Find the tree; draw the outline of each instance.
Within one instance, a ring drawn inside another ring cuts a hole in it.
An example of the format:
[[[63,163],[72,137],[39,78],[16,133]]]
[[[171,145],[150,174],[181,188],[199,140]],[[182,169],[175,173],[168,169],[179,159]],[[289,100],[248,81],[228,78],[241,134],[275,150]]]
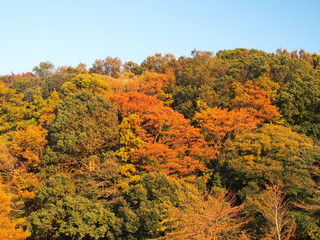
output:
[[[142,68],[140,65],[132,61],[128,61],[123,64],[123,71],[126,72],[130,72],[134,74],[134,75],[138,75],[142,74],[143,69]]]
[[[42,81],[40,85],[42,93],[42,94],[45,99],[49,97],[54,91],[59,92],[60,90],[60,89],[65,82],[69,82],[79,74],[58,73],[51,75],[42,80]]]
[[[239,83],[235,82],[232,86],[234,93],[234,97],[231,102],[232,108],[244,108],[248,110],[248,113],[251,113],[252,116],[262,120],[273,121],[280,117],[276,106],[271,104],[271,95],[268,96],[264,90],[260,88],[258,84],[251,81],[249,81],[242,85]]]
[[[23,78],[31,78],[35,76],[30,72],[24,72],[26,73],[17,74],[11,73],[11,75],[5,75],[0,77],[0,82],[4,83],[5,85],[9,85],[13,83],[17,80]]]
[[[113,58],[109,56],[110,57],[106,57],[106,59],[102,60],[96,60],[92,67],[92,68],[89,69],[89,73],[95,73],[103,75],[107,75],[111,77],[117,78],[118,77],[121,70],[122,63],[120,59],[116,57],[117,58]]]
[[[175,78],[174,74],[170,72],[165,74],[164,74],[153,72],[146,71],[138,77],[137,81],[139,81],[139,87],[136,91],[144,93],[148,95],[158,95],[169,86],[169,85],[174,83],[175,79]]]
[[[110,87],[109,85],[100,75],[96,74],[81,74],[79,75],[78,75],[70,81],[64,83],[61,87],[60,91],[66,96],[69,94],[75,94],[82,91],[89,91],[95,94],[105,95],[109,93],[110,91]]]
[[[312,55],[313,65],[314,69],[320,69],[320,55],[319,55],[315,53],[313,54]]]
[[[3,185],[1,180],[0,185],[0,238],[4,240],[23,240],[27,238],[30,234],[28,231],[25,231],[15,223],[18,221],[14,221],[10,218],[10,214],[12,211],[12,200],[11,202],[12,195],[9,193],[5,191],[5,185]]]
[[[313,176],[311,170],[313,166],[319,166],[319,147],[308,137],[294,132],[289,128],[283,126],[266,124],[261,127],[251,132],[244,132],[238,135],[233,139],[229,139],[225,144],[224,152],[221,154],[220,171],[223,185],[228,188],[234,189],[242,200],[253,198],[263,191],[269,186],[279,183],[283,184],[282,190],[287,200],[293,203],[302,201],[299,199],[308,199],[311,203],[313,199],[319,199],[318,179]],[[295,211],[297,223],[297,235],[303,236],[305,240],[319,230],[316,223],[318,217],[307,210],[303,208],[298,208],[290,206],[289,211]],[[256,214],[253,228],[259,232],[264,223]],[[308,220],[308,225],[303,224],[306,217]],[[313,226],[314,229],[310,230],[309,226]]]
[[[225,193],[225,192],[220,193],[213,196],[209,195],[204,196],[195,189],[193,190],[190,189],[192,193],[177,207],[169,207],[167,212],[168,216],[164,221],[168,233],[163,237],[157,239],[184,240],[193,240],[202,239],[206,240],[229,239],[248,239],[243,229],[242,229],[247,221],[247,220],[241,213],[243,206],[233,206],[235,202],[235,195]]]
[[[29,124],[32,118],[30,108],[30,104],[24,101],[23,100],[23,94],[16,94],[14,90],[8,88],[1,84],[0,85],[0,133],[4,133],[13,130],[17,127],[24,126]]]
[[[217,52],[216,57],[221,60],[226,69],[225,68],[224,74],[220,77],[225,80],[232,79],[232,81],[237,81],[243,84],[248,80],[252,81],[264,75],[270,71],[269,59],[269,55],[265,52],[254,49],[244,49],[239,48],[232,50],[223,50]]]
[[[46,77],[53,73],[54,66],[51,62],[47,61],[48,62],[42,62],[38,65],[40,66],[35,66],[33,69],[33,71],[37,77]]]
[[[90,200],[75,193],[75,181],[67,175],[58,175],[47,180],[44,186],[39,189],[36,200],[41,207],[41,208],[31,214],[30,219],[31,239],[81,239],[96,240],[105,238],[108,239],[116,239],[115,235],[118,233],[117,220],[114,214],[105,208],[101,203]]]
[[[205,168],[204,163],[213,158],[215,151],[210,148],[208,143],[203,138],[199,130],[191,126],[188,121],[182,115],[163,105],[158,99],[139,93],[132,92],[119,95],[114,95],[110,97],[112,102],[119,108],[122,118],[126,118],[135,113],[135,118],[131,118],[131,132],[135,133],[135,136],[141,139],[142,143],[135,147],[134,151],[130,151],[130,162],[150,171],[158,170],[163,171],[173,176],[185,177],[194,175],[198,171],[202,172]]]
[[[9,141],[3,136],[1,136],[0,139],[0,172],[3,178],[7,178],[11,176],[15,168],[17,161],[17,159],[10,153],[8,145],[9,145]]]
[[[163,57],[161,53],[157,53],[153,56],[150,56],[145,59],[142,63],[141,66],[143,69],[158,73],[162,73],[163,74],[169,72],[167,71],[172,71],[173,66],[174,67],[176,60],[173,54],[165,54]]]
[[[244,132],[238,135],[233,139],[229,139],[226,143],[223,159],[226,163],[244,178],[238,179],[244,182],[256,180],[260,186],[272,183],[278,180],[283,182],[287,193],[291,192],[293,197],[299,194],[305,195],[303,187],[309,185],[310,191],[314,185],[308,168],[317,161],[318,152],[318,148],[310,138],[299,134],[284,126],[270,124],[266,124],[261,127],[251,132]],[[301,179],[300,183],[291,180],[296,179]]]
[[[21,165],[26,169],[28,169],[28,165],[33,164],[35,165],[39,164],[43,155],[44,148],[47,143],[46,138],[48,131],[39,126],[29,125],[24,128],[18,129],[15,133],[9,147],[12,155],[21,159]]]
[[[302,77],[292,76],[289,81],[283,84],[280,90],[276,101],[281,113],[288,124],[292,126],[294,130],[308,135],[314,138],[318,138],[320,135],[320,113],[319,109],[320,89],[320,85],[317,77],[306,74]]]
[[[116,126],[118,122],[115,107],[107,99],[89,92],[82,91],[67,97],[56,106],[56,116],[50,124],[50,133],[49,135],[54,151],[68,155],[60,160],[67,165],[71,165],[76,168],[83,166],[87,166],[90,156],[92,161],[98,160],[94,156],[100,157],[102,152],[106,151],[116,144],[117,134]]]
[[[198,88],[202,85],[207,85],[211,86],[215,79],[215,73],[214,71],[216,59],[214,57],[212,52],[206,52],[193,50],[193,58],[186,58],[180,60],[182,66],[181,70],[176,72],[177,84],[179,86],[187,86],[189,85],[193,87]]]
[[[121,224],[122,234],[118,239],[132,239],[136,240],[147,239],[153,239],[164,234],[167,230],[161,223],[167,219],[168,204],[174,206],[179,205],[188,197],[184,196],[189,194],[187,185],[176,180],[164,174],[152,172],[142,175],[141,180],[138,182],[132,183],[123,191],[122,196],[124,196],[114,203],[114,211],[117,217],[121,219]]]
[[[219,107],[210,108],[204,109],[197,113],[194,118],[200,126],[207,139],[214,142],[218,147],[229,137],[245,130],[251,130],[257,128],[261,121],[261,120],[253,116],[249,110],[245,108],[242,108],[228,111],[227,109],[217,108]]]
[[[45,127],[48,127],[55,116],[54,110],[56,105],[61,101],[59,96],[58,93],[59,92],[53,91],[47,99],[46,98],[45,105],[40,109],[39,114],[40,115],[39,120],[40,124]]]
[[[9,87],[16,90],[16,93],[23,93],[24,95],[24,100],[30,101],[30,100],[35,92],[37,92],[38,88],[40,88],[40,87],[42,83],[42,79],[34,76],[30,76],[32,77],[23,77],[15,79]]]
[[[175,76],[172,72],[164,73],[166,74],[146,71],[141,74],[137,76],[128,75],[124,73],[117,79],[111,78],[113,79],[108,79],[108,84],[110,84],[114,94],[126,93],[132,91],[146,94],[147,95],[157,96],[159,99],[169,97],[170,99],[171,95],[164,93],[172,83],[173,84],[175,80]]]
[[[66,196],[54,204],[46,206],[46,207],[32,214],[30,221],[31,221],[32,239],[76,239],[81,239],[96,240],[105,238],[108,239],[116,239],[117,227],[117,221],[113,213],[104,208],[104,206],[100,203],[94,203],[87,199],[80,196]]]
[[[285,199],[285,195],[283,194],[280,186],[278,184],[271,186],[267,186],[266,190],[255,196],[249,196],[248,199],[249,204],[256,205],[255,213],[260,212],[265,219],[267,227],[264,227],[263,230],[267,239],[282,240],[288,240],[292,239],[295,233],[296,227],[295,220],[292,215],[292,213],[290,217],[289,207],[288,209],[289,202]]]
[[[88,72],[86,64],[82,63],[81,63],[76,67],[66,66],[62,66],[57,69],[57,72],[65,74],[77,74],[75,75],[82,74],[87,74]]]

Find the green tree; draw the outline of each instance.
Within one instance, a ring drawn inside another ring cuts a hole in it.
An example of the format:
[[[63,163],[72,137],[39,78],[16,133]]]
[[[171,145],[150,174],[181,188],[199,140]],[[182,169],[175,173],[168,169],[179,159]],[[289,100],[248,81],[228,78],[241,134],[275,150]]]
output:
[[[130,72],[134,74],[134,75],[138,75],[142,74],[143,70],[141,66],[138,64],[132,61],[128,61],[123,64],[123,71],[126,72]]]
[[[302,77],[294,76],[290,77],[290,80],[282,85],[279,92],[276,102],[279,108],[281,113],[289,125],[293,126],[293,129],[297,131],[308,135],[314,138],[319,139],[320,135],[320,112],[319,108],[320,104],[320,84],[318,79],[316,76],[308,75],[307,74]]]
[[[24,100],[31,101],[32,98],[35,92],[37,92],[40,87],[42,83],[42,79],[37,77],[28,77],[30,78],[20,77],[22,78],[15,79],[11,85],[9,87],[16,90],[16,93],[23,93],[24,95]]]
[[[106,151],[115,145],[117,141],[118,132],[116,127],[118,122],[115,107],[106,99],[98,95],[94,95],[93,93],[83,91],[67,97],[56,106],[56,116],[51,123],[49,136],[54,150],[68,156],[63,159],[59,159],[65,164],[78,168],[82,166],[88,166],[88,164],[92,164],[100,158],[102,152]]]
[[[255,199],[261,191],[265,190],[270,185],[283,184],[282,192],[286,195],[286,199],[292,203],[298,203],[302,200],[308,199],[308,201],[319,200],[318,180],[313,175],[311,171],[312,166],[318,166],[319,162],[319,148],[309,137],[294,132],[289,128],[282,126],[266,124],[261,127],[251,132],[244,132],[238,135],[233,139],[227,140],[224,151],[221,157],[221,167],[220,172],[222,176],[222,181],[228,189],[235,189],[242,200],[250,198]],[[306,226],[301,219],[309,216],[309,225],[316,225],[317,219],[317,215],[310,217],[311,212],[302,208],[290,207],[289,211],[295,211],[298,226],[297,233],[302,235],[302,239],[309,239],[307,234],[311,235],[320,230],[318,228],[308,232]],[[255,230],[259,229],[264,223],[257,214],[255,220]],[[248,209],[252,208],[252,205],[248,205]]]
[[[122,234],[120,239],[134,239],[138,240],[155,238],[165,233],[166,229],[161,223],[167,218],[168,204],[173,205],[179,204],[185,194],[188,194],[186,186],[171,178],[164,174],[154,173],[148,173],[143,176],[140,182],[131,185],[124,191],[123,198],[114,204],[114,211],[117,217],[121,218],[121,229]]]
[[[30,217],[30,229],[32,233],[30,239],[86,239],[90,240],[107,239],[117,239],[115,235],[118,233],[117,220],[114,214],[105,208],[103,204],[86,198],[76,194],[75,184],[74,180],[67,175],[57,175],[59,176],[49,178],[44,186],[40,188],[36,199],[40,207],[37,211],[33,212]]]

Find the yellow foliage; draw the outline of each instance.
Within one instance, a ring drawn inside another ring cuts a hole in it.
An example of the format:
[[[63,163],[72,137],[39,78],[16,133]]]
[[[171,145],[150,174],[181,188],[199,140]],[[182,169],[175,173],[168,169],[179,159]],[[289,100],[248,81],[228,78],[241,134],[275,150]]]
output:
[[[21,169],[17,169],[19,170],[16,170],[12,180],[12,185],[14,185],[19,196],[26,199],[27,198],[31,199],[35,197],[35,193],[36,194],[38,189],[42,184],[42,183],[38,177],[34,174],[25,172],[25,170]]]
[[[104,95],[108,95],[110,93],[111,89],[105,78],[100,75],[96,74],[79,74],[79,75],[72,79],[72,81],[64,83],[61,88],[61,92],[66,96],[67,95],[74,94],[82,90],[84,90]]]
[[[126,164],[121,167],[120,168],[120,172],[123,176],[130,177],[134,174],[135,174],[137,170],[136,169],[134,165],[132,164]]]
[[[46,138],[48,131],[42,128],[41,126],[30,125],[16,131],[14,136],[9,147],[12,154],[17,157],[21,157],[26,160],[30,163],[39,163],[45,146],[47,142]]]
[[[42,125],[47,126],[49,125],[51,121],[54,117],[55,116],[54,111],[55,106],[61,101],[57,92],[55,91],[53,91],[48,99],[47,99],[44,107],[40,109],[39,114],[40,114],[39,121]]]
[[[26,231],[24,231],[16,226],[16,224],[10,219],[9,215],[12,209],[11,208],[11,195],[4,190],[4,185],[3,186],[0,181],[0,239],[3,240],[22,240],[27,238],[30,234]]]

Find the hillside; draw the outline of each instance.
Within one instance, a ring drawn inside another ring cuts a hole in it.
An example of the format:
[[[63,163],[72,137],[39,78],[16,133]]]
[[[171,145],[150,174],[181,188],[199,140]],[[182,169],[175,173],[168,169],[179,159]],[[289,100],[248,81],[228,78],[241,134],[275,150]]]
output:
[[[0,239],[34,240],[53,239],[180,239],[280,239],[315,240],[320,239],[319,141],[320,137],[320,55],[307,53],[303,50],[290,52],[279,49],[275,54],[252,49],[222,50],[216,53],[193,50],[190,57],[176,57],[171,54],[157,54],[148,57],[140,64],[131,61],[123,63],[119,58],[108,57],[94,62],[90,68],[80,63],[77,67],[65,66],[55,66],[49,62],[42,62],[30,72],[0,76]]]

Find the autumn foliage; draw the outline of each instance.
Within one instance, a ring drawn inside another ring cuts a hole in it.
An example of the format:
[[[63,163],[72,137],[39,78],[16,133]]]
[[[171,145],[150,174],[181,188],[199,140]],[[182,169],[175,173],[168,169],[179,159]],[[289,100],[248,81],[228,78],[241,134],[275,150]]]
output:
[[[302,50],[290,52],[280,49],[275,53],[244,49],[225,50],[215,53],[193,49],[190,56],[176,58],[171,54],[149,56],[140,64],[130,61],[124,63],[118,58],[110,56],[94,62],[90,68],[85,65],[56,67],[50,62],[43,62],[33,68],[33,73],[12,74],[0,77],[0,240],[53,240],[68,239],[100,240],[104,239],[135,240],[157,239],[216,240],[232,239],[253,240],[318,240],[320,236],[319,188],[320,130],[320,79],[319,56]]]
[[[10,214],[12,210],[12,200],[11,202],[12,197],[11,194],[5,191],[5,187],[1,182],[0,189],[0,238],[4,240],[23,240],[30,235],[28,231],[25,231],[14,222],[18,222],[10,218]]]
[[[136,92],[131,92],[126,94],[114,95],[110,97],[111,101],[120,109],[122,118],[128,118],[134,114],[136,116],[131,126],[132,131],[142,141],[131,153],[131,162],[136,163],[141,167],[149,171],[154,170],[158,170],[163,171],[167,174],[174,176],[187,176],[198,171],[205,171],[205,162],[212,158],[215,151],[209,148],[209,144],[202,137],[199,130],[189,125],[189,121],[185,119],[182,115],[163,105],[158,99]]]

